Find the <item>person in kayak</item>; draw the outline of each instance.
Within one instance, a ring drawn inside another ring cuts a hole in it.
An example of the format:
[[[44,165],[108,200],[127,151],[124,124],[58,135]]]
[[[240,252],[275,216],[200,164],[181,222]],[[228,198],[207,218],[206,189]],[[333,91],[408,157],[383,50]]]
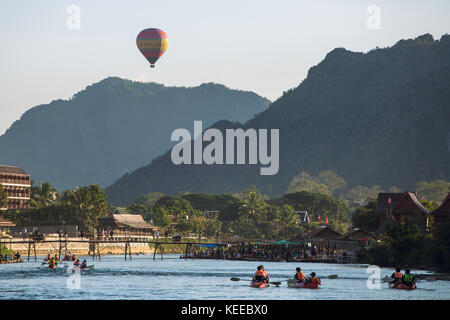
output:
[[[320,278],[316,278],[316,276],[315,272],[312,272],[310,275],[310,276],[306,281],[307,284],[320,285],[321,285],[321,281]]]
[[[299,267],[296,268],[296,273],[294,277],[295,280],[297,280],[297,282],[305,282],[306,278],[305,274],[301,272],[301,268]]]
[[[257,267],[257,270],[254,277],[253,276],[253,281],[259,282],[263,282],[267,283],[269,282],[269,278],[263,266],[262,265]]]
[[[269,283],[269,277],[266,271],[265,270],[263,265],[260,265],[260,267],[264,274],[266,284],[267,283]]]
[[[49,261],[49,267],[52,268],[56,267],[57,263],[55,258],[52,257]]]
[[[405,271],[405,275],[403,275],[401,283],[405,284],[410,287],[412,288],[413,287],[415,283],[415,279],[413,275],[411,274],[409,269],[406,269]]]
[[[392,277],[393,279],[390,283],[394,284],[401,281],[403,277],[403,273],[402,275],[401,270],[400,268],[396,268],[396,271],[391,275],[391,279]]]
[[[71,261],[76,261],[76,257],[75,254],[73,254],[71,259],[73,260]]]
[[[83,269],[87,267],[87,263],[86,260],[83,260],[83,261],[80,268]]]
[[[74,266],[79,266],[79,261],[77,258],[74,263]]]

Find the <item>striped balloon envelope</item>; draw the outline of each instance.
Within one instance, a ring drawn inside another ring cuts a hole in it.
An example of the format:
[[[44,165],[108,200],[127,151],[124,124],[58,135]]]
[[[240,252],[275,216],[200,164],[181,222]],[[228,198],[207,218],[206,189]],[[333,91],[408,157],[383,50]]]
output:
[[[167,34],[163,31],[159,29],[153,28],[149,28],[141,31],[136,38],[136,42],[138,47],[140,51],[149,62],[152,68],[157,60],[163,55],[166,50],[168,46],[168,41]]]

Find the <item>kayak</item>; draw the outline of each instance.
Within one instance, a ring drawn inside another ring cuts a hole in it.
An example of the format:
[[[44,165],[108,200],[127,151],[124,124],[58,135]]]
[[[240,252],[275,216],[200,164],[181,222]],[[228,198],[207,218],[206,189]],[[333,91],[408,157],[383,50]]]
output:
[[[80,271],[90,271],[94,269],[94,265],[89,265],[91,266],[88,266],[84,268],[80,268]]]
[[[251,281],[250,286],[250,287],[259,288],[264,288],[269,287],[269,284],[268,284],[264,282],[255,281]]]
[[[397,284],[399,285],[393,286],[396,284],[390,283],[389,284],[389,288],[404,290],[412,290],[417,289],[415,282],[412,287],[409,286],[403,283]]]
[[[297,282],[297,281],[293,279],[290,279],[286,281],[289,288],[300,288],[315,289],[319,289],[321,285],[317,284],[307,283],[306,284],[302,282]]]

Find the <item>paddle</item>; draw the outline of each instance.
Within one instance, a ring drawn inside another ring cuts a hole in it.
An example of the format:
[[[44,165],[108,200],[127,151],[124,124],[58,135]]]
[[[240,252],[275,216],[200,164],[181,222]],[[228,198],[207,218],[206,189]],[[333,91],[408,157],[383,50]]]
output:
[[[230,278],[231,281],[241,281],[239,280],[246,281],[251,281],[253,280],[242,279],[234,277]],[[269,283],[274,285],[278,287],[280,284],[281,286],[281,282],[269,282]]]

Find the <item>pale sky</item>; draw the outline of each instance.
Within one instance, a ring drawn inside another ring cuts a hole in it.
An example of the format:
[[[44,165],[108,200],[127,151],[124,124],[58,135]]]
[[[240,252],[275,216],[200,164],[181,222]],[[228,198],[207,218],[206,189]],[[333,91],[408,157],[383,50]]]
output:
[[[317,64],[335,47],[343,47],[349,50],[366,52],[376,47],[391,46],[401,39],[412,38],[428,32],[437,39],[450,31],[450,0],[334,0],[277,0],[229,0],[225,1],[203,0],[166,0],[162,1],[142,0],[119,1],[103,0],[49,0],[31,1],[0,1],[0,135],[30,107],[60,99],[67,99],[87,86],[112,75],[133,80],[152,81],[169,86],[196,86],[205,82],[221,83],[231,88],[253,91],[274,101],[285,91],[298,85],[306,77],[308,69]],[[140,30],[151,27],[160,28],[167,33],[169,40],[168,50],[152,70],[136,46],[136,37]],[[80,8],[80,29],[69,29],[66,24],[69,17],[67,10],[72,4]],[[367,10],[373,4],[380,9],[380,29],[368,29],[367,22],[371,15]]]

